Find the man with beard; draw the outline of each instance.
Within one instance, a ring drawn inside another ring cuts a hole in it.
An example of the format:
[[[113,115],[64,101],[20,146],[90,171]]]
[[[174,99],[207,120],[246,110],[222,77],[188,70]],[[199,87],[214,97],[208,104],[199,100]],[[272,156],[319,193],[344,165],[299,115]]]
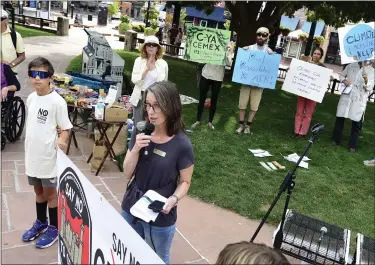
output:
[[[255,87],[254,86],[242,85],[240,90],[239,103],[240,114],[239,115],[239,126],[235,133],[241,134],[242,132],[245,134],[250,134],[250,127],[252,123],[259,106],[263,90],[263,88]],[[257,36],[256,40],[256,44],[251,45],[243,47],[244,50],[256,50],[266,52],[270,54],[273,52],[266,43],[269,36],[269,31],[266,27],[262,27],[257,30],[256,34]],[[244,123],[247,105],[250,100],[250,112],[246,126]]]

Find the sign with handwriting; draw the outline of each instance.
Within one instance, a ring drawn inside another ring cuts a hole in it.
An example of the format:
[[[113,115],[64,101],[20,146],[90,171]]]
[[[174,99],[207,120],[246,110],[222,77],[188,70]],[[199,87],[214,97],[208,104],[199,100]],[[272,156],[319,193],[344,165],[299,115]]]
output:
[[[374,29],[374,22],[369,23],[365,23],[359,24],[352,26],[343,27],[338,29],[340,49],[341,53],[341,63],[344,64],[350,63],[358,61],[362,61],[374,59],[375,32]]]
[[[296,59],[292,59],[291,64],[282,87],[282,90],[286,91],[299,96],[310,99],[319,103],[321,103],[326,92],[329,84],[330,77],[333,71],[331,69],[320,66],[310,63],[306,62]]]
[[[274,89],[276,85],[277,76],[280,62],[281,58],[280,54],[268,54],[268,52],[259,51],[253,50],[245,50],[239,47],[232,80],[233,81],[241,84],[250,85],[263,88]]]

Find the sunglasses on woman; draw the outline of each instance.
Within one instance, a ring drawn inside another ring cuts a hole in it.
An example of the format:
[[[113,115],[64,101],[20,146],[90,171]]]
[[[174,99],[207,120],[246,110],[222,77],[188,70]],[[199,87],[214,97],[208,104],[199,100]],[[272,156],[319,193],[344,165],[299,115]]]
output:
[[[264,33],[257,33],[257,36],[260,37],[261,36],[265,38],[268,37],[268,34]]]
[[[31,70],[29,71],[28,72],[29,77],[34,78],[36,78],[38,75],[40,79],[46,79],[50,77],[50,74],[48,72],[42,71]]]
[[[148,43],[147,42],[146,47],[157,47],[160,45],[153,43]]]

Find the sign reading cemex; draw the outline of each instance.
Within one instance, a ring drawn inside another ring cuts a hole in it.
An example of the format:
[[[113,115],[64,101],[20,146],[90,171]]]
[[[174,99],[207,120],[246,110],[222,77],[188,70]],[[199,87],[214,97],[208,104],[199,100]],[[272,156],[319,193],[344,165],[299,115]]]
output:
[[[218,65],[225,65],[225,56],[228,45],[230,41],[230,31],[216,29],[196,26],[188,26],[186,32],[187,38],[184,57],[185,59],[201,63],[206,63]]]
[[[286,91],[299,96],[310,99],[317,102],[321,103],[328,87],[329,81],[333,70],[323,67],[296,59],[292,59],[291,64],[282,87],[282,90]]]
[[[258,87],[265,88],[274,89],[276,85],[277,78],[279,66],[281,58],[280,54],[268,54],[268,52],[259,51],[253,50],[245,50],[239,47],[238,51],[232,81],[242,84],[250,85]]]
[[[370,60],[375,58],[374,54],[375,36],[374,26],[374,22],[370,22],[372,23],[359,24],[352,26],[343,27],[338,29],[340,49],[341,53],[341,63],[344,64],[360,61]]]
[[[58,212],[59,232],[58,255],[58,264],[165,264],[157,255],[100,193],[63,152],[59,148],[57,156],[57,173],[59,177],[58,181],[59,185],[58,190]]]

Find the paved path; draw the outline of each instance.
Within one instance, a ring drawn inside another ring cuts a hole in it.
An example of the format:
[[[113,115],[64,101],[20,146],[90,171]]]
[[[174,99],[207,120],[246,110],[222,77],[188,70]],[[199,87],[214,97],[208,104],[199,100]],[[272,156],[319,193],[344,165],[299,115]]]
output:
[[[52,264],[57,262],[57,244],[48,249],[42,250],[36,249],[33,243],[22,243],[21,235],[32,223],[35,219],[35,199],[33,188],[28,185],[24,165],[23,137],[18,143],[8,143],[2,154],[1,170],[2,174],[2,193],[1,200],[2,213],[1,217],[2,223],[2,263],[13,264],[37,263]],[[249,239],[257,226],[258,222],[248,220],[233,213],[205,203],[193,198],[188,197],[180,202],[179,211],[179,216],[177,224],[178,229],[172,246],[171,263],[195,263],[200,264],[215,263],[218,253],[226,244]],[[70,37],[37,37],[24,39],[27,59],[19,68],[19,77],[23,87],[19,93],[25,100],[32,90],[27,81],[27,63],[38,55],[48,58],[54,65],[56,72],[63,72],[72,58],[80,54],[82,47],[86,44],[87,38],[82,30],[75,29],[70,31]],[[120,211],[120,204],[126,186],[126,182],[114,164],[107,162],[102,172],[96,177],[90,170],[90,166],[86,162],[88,156],[92,150],[93,141],[78,133],[79,148],[72,147],[69,157],[81,170],[111,204],[116,210]],[[258,241],[270,244],[273,228],[265,226],[258,237]],[[110,44],[116,49],[121,48],[123,44],[111,40]]]

